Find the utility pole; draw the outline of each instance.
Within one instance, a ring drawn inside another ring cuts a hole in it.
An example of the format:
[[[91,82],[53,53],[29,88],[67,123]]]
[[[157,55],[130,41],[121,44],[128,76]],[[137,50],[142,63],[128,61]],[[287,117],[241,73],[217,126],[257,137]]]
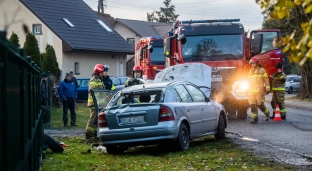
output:
[[[98,0],[98,12],[100,13],[104,13],[104,6],[107,6],[103,4],[106,2],[104,2],[105,0]]]

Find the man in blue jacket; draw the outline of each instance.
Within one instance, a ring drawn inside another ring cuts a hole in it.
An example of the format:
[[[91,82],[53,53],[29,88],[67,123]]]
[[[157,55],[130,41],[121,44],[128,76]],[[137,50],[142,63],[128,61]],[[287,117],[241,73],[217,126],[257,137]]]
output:
[[[65,127],[68,127],[68,109],[70,110],[71,116],[71,126],[78,126],[76,123],[76,113],[75,109],[77,96],[77,89],[75,84],[72,80],[72,78],[71,74],[67,73],[66,72],[66,76],[64,80],[60,83],[59,88],[59,94],[61,98],[63,101],[63,122]]]

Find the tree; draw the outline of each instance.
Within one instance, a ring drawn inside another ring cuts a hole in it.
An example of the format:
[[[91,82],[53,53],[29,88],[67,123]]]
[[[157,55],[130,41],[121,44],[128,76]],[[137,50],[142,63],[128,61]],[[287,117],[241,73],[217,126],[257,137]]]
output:
[[[14,46],[19,47],[20,47],[18,35],[17,37],[17,33],[16,35],[13,31],[9,39],[9,40]]]
[[[171,4],[171,0],[164,0],[163,4],[164,2],[165,7],[160,7],[160,11],[155,11],[149,14],[148,12],[147,15],[147,20],[153,22],[167,22],[165,23],[173,22],[177,19],[179,15],[177,14],[175,14],[175,5],[173,5]],[[157,15],[157,16],[155,15],[156,13]]]
[[[282,32],[282,37],[277,38],[272,42],[275,46],[283,48],[283,52],[287,54],[290,61],[296,63],[292,65],[299,64],[299,73],[302,77],[301,92],[299,93],[299,97],[304,98],[312,98],[312,42],[312,12],[312,1],[308,0],[257,0],[257,4],[258,2],[264,10],[262,14],[267,14],[265,18],[265,23],[263,23],[263,28],[280,28]],[[290,70],[294,70],[293,68]]]
[[[57,60],[54,48],[51,45],[47,44],[45,49],[45,53],[41,54],[43,60],[42,61],[42,70],[45,72],[50,71],[50,73],[54,75],[58,80],[60,76],[60,71]]]
[[[24,44],[24,51],[25,55],[30,56],[31,56],[31,60],[33,61],[41,68],[40,52],[37,39],[35,37],[32,33],[28,32],[26,36],[26,40]]]

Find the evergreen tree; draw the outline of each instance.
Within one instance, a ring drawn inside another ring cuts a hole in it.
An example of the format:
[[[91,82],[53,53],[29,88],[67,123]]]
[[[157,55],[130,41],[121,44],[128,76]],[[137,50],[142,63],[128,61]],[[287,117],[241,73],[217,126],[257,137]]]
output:
[[[153,22],[167,22],[165,23],[173,22],[177,19],[179,15],[177,14],[175,14],[175,5],[173,5],[171,4],[171,0],[164,0],[163,4],[164,2],[165,7],[160,7],[160,11],[155,11],[151,13],[152,14],[147,13],[147,20]],[[156,12],[157,16],[155,14]]]
[[[13,46],[20,47],[18,35],[17,37],[17,33],[16,35],[13,31],[9,39],[9,41],[13,44],[15,45]]]
[[[45,53],[43,54],[42,55],[43,59],[42,61],[42,65],[43,71],[47,72],[48,70],[52,74],[58,79],[59,79],[60,75],[60,71],[57,60],[54,48],[51,45],[47,44],[45,49]]]
[[[26,36],[26,40],[24,44],[24,51],[25,55],[30,56],[32,61],[33,61],[41,68],[40,52],[37,39],[36,38],[32,33],[28,32]]]

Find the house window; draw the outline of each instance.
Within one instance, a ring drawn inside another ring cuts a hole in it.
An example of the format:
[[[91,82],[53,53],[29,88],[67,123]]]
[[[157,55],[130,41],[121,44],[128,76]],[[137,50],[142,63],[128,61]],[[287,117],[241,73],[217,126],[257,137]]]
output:
[[[80,75],[79,68],[79,62],[75,62],[75,75]]]
[[[63,19],[70,27],[74,28],[76,26],[70,22],[67,18],[63,18]]]
[[[113,33],[113,30],[108,26],[100,19],[97,19],[97,21],[102,27],[108,31],[108,32]]]
[[[38,35],[42,34],[42,25],[40,24],[34,24],[33,27],[33,34]]]
[[[135,47],[135,39],[133,38],[127,38],[127,42],[133,47]]]

